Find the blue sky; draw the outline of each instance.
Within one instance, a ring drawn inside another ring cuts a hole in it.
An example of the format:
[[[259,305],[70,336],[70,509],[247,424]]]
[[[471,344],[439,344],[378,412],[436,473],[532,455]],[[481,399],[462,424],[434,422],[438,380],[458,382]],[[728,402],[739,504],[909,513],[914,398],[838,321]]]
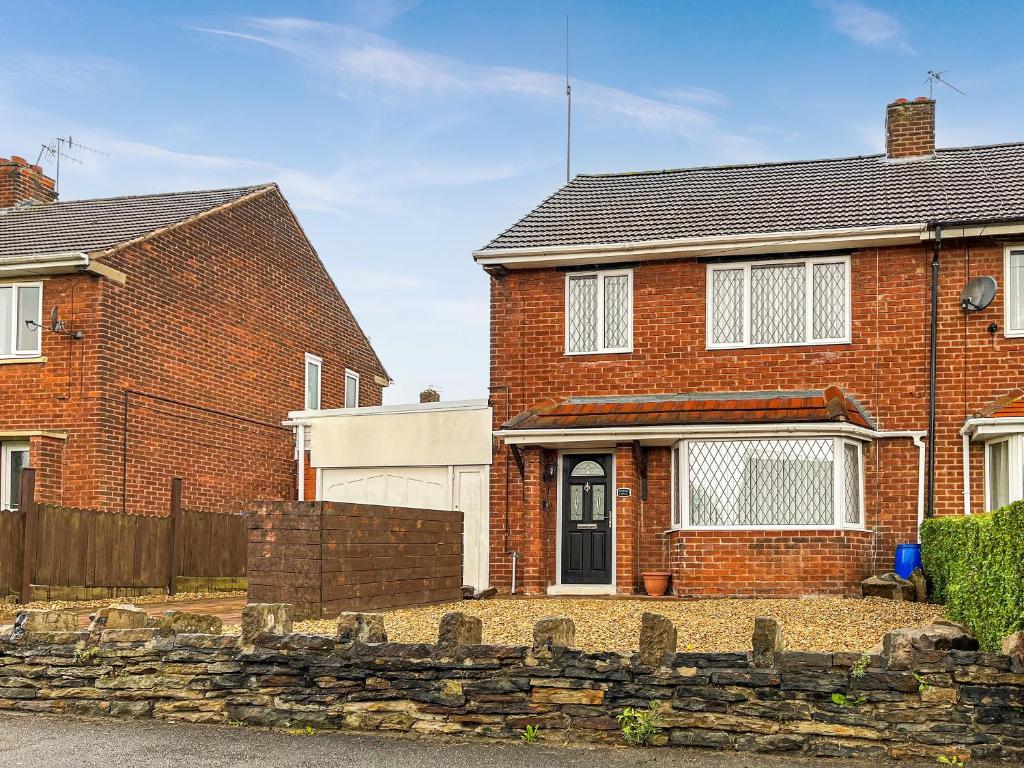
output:
[[[40,144],[64,134],[109,153],[108,157],[82,152],[82,165],[63,165],[60,191],[65,199],[277,181],[395,380],[384,402],[406,402],[431,383],[448,399],[486,396],[488,354],[488,282],[470,255],[564,181],[564,21],[571,16],[574,95],[573,172],[597,172],[849,155],[880,151],[886,102],[922,94],[927,69],[942,69],[968,96],[938,89],[938,144],[946,146],[1024,140],[1024,58],[1019,39],[1024,3],[905,2],[886,4],[834,0],[770,2],[429,1],[116,3],[0,0],[6,34],[0,56],[0,157],[18,153],[35,161]]]

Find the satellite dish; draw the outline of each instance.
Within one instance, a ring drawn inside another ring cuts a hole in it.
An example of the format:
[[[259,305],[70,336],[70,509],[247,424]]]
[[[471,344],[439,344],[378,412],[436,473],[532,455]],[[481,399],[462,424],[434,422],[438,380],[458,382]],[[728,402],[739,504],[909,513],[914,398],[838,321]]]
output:
[[[56,332],[59,330],[58,307],[54,306],[51,311],[50,316],[50,327],[51,331]]]
[[[963,290],[961,294],[961,306],[962,310],[970,312],[982,310],[989,306],[995,295],[997,288],[996,280],[990,276],[981,276],[971,280]]]

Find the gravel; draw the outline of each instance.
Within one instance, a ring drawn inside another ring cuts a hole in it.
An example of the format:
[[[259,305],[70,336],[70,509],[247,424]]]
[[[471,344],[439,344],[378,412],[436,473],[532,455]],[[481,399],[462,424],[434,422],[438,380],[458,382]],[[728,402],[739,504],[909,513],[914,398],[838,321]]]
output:
[[[448,611],[461,611],[483,619],[483,641],[490,644],[522,645],[531,643],[533,623],[545,616],[569,616],[576,624],[576,646],[589,651],[611,650],[629,652],[637,649],[641,613],[648,611],[668,616],[677,626],[679,651],[723,652],[748,650],[755,617],[771,616],[781,621],[786,649],[806,651],[867,651],[881,642],[883,634],[895,628],[923,625],[943,616],[943,606],[864,598],[654,600],[638,598],[499,598],[483,601],[464,601],[383,612],[389,640],[414,643],[436,641],[439,619]],[[334,620],[298,622],[296,631],[319,634],[334,634]]]

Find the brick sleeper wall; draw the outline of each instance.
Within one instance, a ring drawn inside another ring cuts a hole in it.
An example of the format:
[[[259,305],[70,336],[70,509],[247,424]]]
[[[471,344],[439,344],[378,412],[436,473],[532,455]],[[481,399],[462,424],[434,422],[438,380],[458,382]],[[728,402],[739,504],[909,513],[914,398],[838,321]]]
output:
[[[245,638],[171,633],[154,628],[0,633],[0,710],[252,725],[398,731],[416,734],[517,739],[527,725],[537,725],[543,742],[622,743],[615,718],[626,706],[656,709],[661,730],[654,739],[658,745],[897,759],[955,754],[963,758],[1024,758],[1024,659],[965,651],[915,651],[910,659],[874,655],[860,677],[851,672],[862,656],[855,653],[776,653],[768,664],[747,653],[656,653],[666,646],[641,640],[640,654],[584,653],[551,641],[563,629],[557,628],[532,648],[472,644],[481,631],[471,618],[449,613],[442,622],[438,645],[360,642],[359,638],[383,639],[367,616],[347,614],[342,623],[348,629],[334,638],[296,634],[259,634]],[[833,703],[832,693],[842,693],[849,705]]]
[[[330,502],[259,502],[251,506],[248,558],[249,600],[293,603],[301,617],[333,617],[344,611],[369,610],[460,600],[462,580],[462,514],[458,512]]]

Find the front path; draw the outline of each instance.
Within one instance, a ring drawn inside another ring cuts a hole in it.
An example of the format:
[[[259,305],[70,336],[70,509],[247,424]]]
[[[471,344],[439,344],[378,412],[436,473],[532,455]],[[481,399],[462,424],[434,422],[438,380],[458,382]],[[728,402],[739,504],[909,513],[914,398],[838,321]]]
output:
[[[0,716],[0,765],[24,768],[232,768],[335,768],[339,766],[423,768],[668,768],[821,768],[879,768],[898,764],[879,760],[833,760],[680,749],[564,749],[483,741],[459,742],[344,733],[317,733],[309,736],[257,728],[180,724],[146,721],[81,720],[48,716],[4,714]],[[899,763],[899,768],[935,768],[935,760]]]

